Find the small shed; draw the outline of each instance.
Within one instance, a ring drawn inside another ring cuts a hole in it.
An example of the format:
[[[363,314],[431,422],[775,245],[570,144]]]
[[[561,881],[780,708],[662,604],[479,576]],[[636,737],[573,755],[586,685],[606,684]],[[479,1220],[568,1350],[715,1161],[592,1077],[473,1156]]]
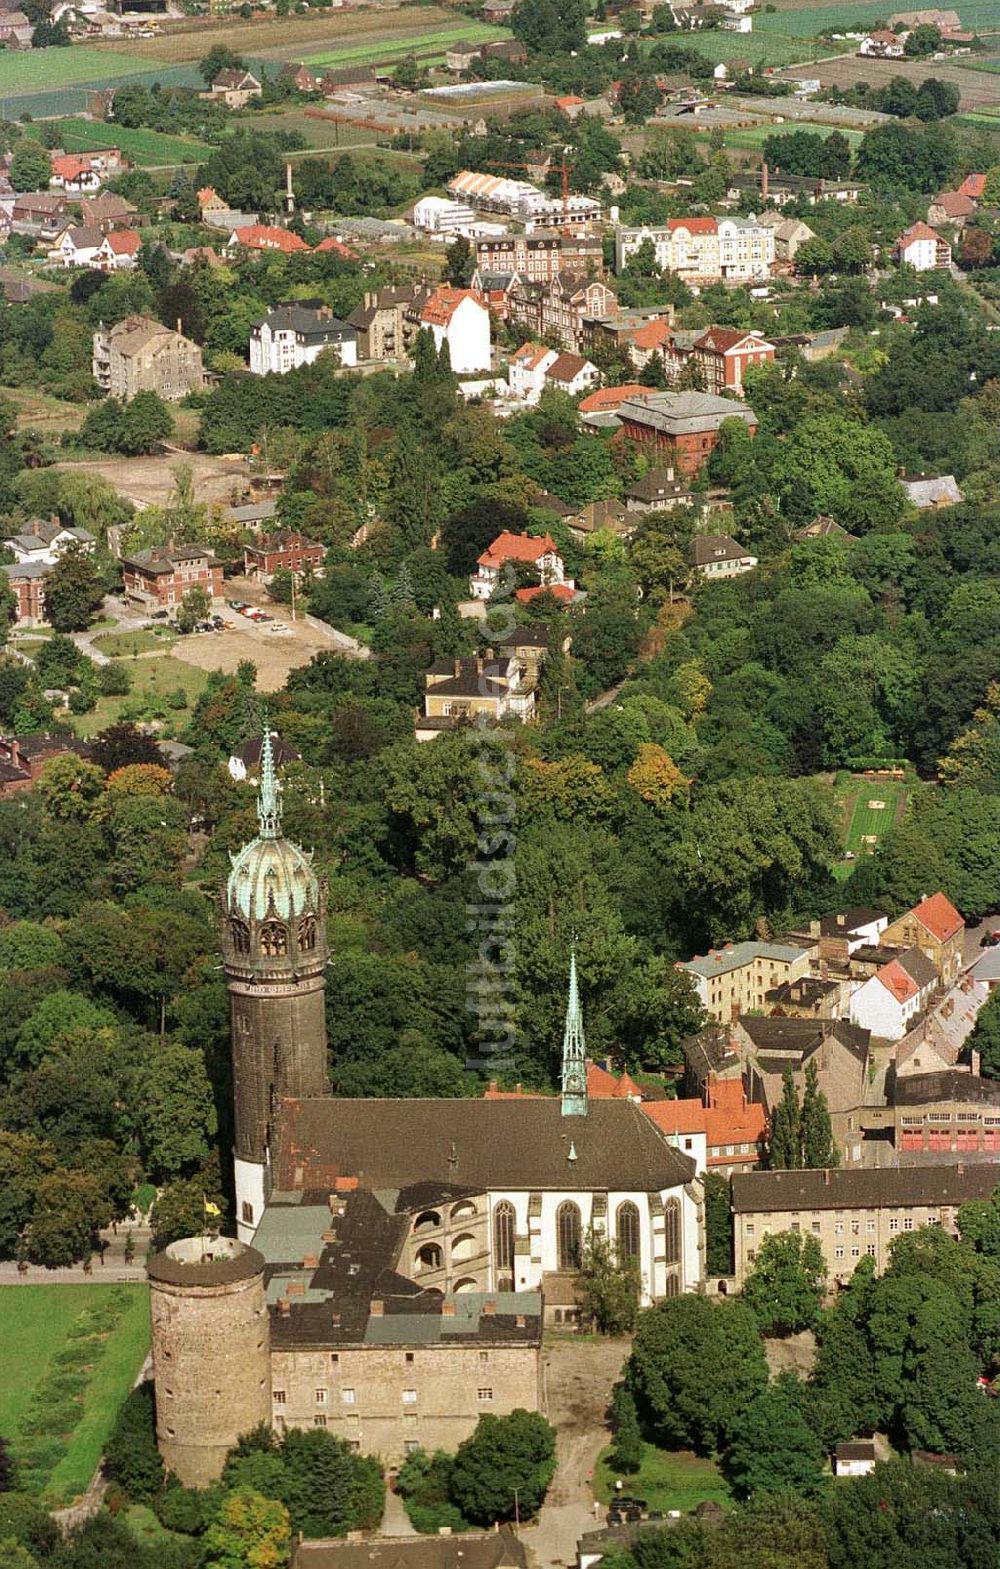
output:
[[[874,1469],[876,1462],[875,1444],[871,1439],[838,1444],[835,1449],[833,1467],[836,1477],[857,1477],[869,1475]]]

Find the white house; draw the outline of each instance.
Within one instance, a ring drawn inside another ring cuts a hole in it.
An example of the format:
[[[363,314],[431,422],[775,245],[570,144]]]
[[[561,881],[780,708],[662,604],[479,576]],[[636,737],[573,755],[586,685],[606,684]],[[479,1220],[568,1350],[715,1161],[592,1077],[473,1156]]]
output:
[[[858,55],[892,59],[902,59],[905,53],[904,43],[906,34],[898,35],[887,29],[879,29],[864,37],[859,46]]]
[[[508,380],[511,396],[519,401],[529,404],[536,404],[545,386],[545,372],[559,357],[558,351],[539,343],[527,342],[511,355],[508,365]]]
[[[54,565],[69,546],[74,545],[87,554],[92,554],[96,545],[95,537],[86,529],[64,526],[57,517],[50,520],[35,518],[26,528],[24,532],[4,540],[3,545],[11,550],[17,564],[40,563],[49,566]]]
[[[893,248],[893,256],[899,262],[913,267],[917,271],[950,268],[952,256],[950,244],[924,222],[916,222],[897,239]]]
[[[438,286],[421,308],[419,320],[421,328],[427,328],[432,332],[436,348],[440,350],[443,341],[448,343],[451,367],[458,374],[489,370],[491,363],[491,336],[489,312],[480,295],[474,290]]]
[[[834,1450],[833,1465],[834,1474],[838,1477],[855,1477],[866,1476],[874,1470],[877,1458],[874,1443],[871,1439],[838,1444]]]
[[[64,229],[47,255],[48,264],[66,267],[95,267],[97,256],[105,237],[98,228],[71,225]]]
[[[473,209],[465,203],[431,195],[420,198],[413,207],[413,226],[428,233],[443,235],[454,235],[459,229],[475,224],[475,215]]]
[[[553,539],[547,533],[540,537],[503,531],[478,558],[476,571],[470,576],[470,590],[474,599],[488,600],[497,588],[501,586],[505,567],[520,563],[533,568],[541,585],[565,584],[572,589],[574,583],[566,581],[564,564]]]
[[[112,231],[106,235],[96,254],[94,265],[103,271],[112,272],[133,270],[137,264],[141,243],[140,234],[131,230]]]
[[[597,384],[600,374],[596,366],[581,355],[569,352],[563,352],[544,371],[546,383],[571,396],[576,396],[586,392]]]
[[[297,304],[278,306],[253,328],[250,343],[250,370],[255,375],[283,374],[315,361],[325,350],[335,350],[343,367],[357,366],[357,333],[354,327],[333,316],[329,307],[312,308]]]
[[[852,994],[848,1005],[851,1023],[871,1031],[872,1036],[887,1040],[898,1040],[906,1033],[912,1022],[930,1001],[938,982],[937,970],[933,963],[920,949],[911,948],[884,965]]]

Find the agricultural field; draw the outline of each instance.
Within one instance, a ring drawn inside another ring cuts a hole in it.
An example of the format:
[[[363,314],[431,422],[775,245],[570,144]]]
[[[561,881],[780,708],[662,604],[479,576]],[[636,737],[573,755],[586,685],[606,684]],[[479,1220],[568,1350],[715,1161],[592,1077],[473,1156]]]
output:
[[[839,30],[855,30],[859,26],[869,26],[872,22],[885,20],[894,12],[894,8],[878,4],[876,0],[843,0],[838,4],[831,4],[829,0],[768,0],[783,21],[789,22],[788,31],[796,31],[806,27],[814,27],[818,31],[833,28]],[[948,8],[957,11],[962,27],[982,34],[997,30],[1000,24],[995,0],[949,0]],[[754,16],[754,28],[776,21],[774,10]],[[799,13],[804,13],[799,21],[792,20]]]
[[[842,859],[834,869],[836,877],[847,877],[860,857],[875,850],[902,816],[908,802],[911,786],[904,781],[866,779],[858,776],[845,775],[838,783],[837,798],[841,810],[844,833],[844,854],[852,853],[852,860]]]
[[[319,113],[309,113],[301,108],[286,109],[276,108],[263,110],[253,116],[253,127],[270,133],[293,132],[300,134],[308,145],[303,155],[315,150],[338,150],[360,145],[374,145],[376,133],[369,129],[349,125]]]
[[[105,84],[136,72],[136,56],[121,50],[108,50],[87,46],[75,46],[67,48],[51,48],[35,51],[0,51],[0,98],[8,94],[23,94],[81,84]]]
[[[162,133],[143,128],[133,129],[80,118],[72,118],[57,122],[62,147],[69,152],[84,152],[113,143],[133,162],[142,168],[202,162],[207,153],[207,145],[197,139]]]
[[[953,65],[947,62],[929,61],[885,60],[862,58],[852,54],[819,63],[809,72],[826,87],[834,85],[844,88],[852,86],[862,78],[872,87],[882,87],[898,76],[908,77],[917,87],[926,78],[932,76],[955,83],[960,92],[960,107],[966,111],[982,110],[997,105],[998,93],[997,84],[988,73],[970,70],[963,65]]]
[[[389,29],[378,39],[343,43],[306,56],[306,64],[334,67],[342,65],[380,64],[414,54],[422,58],[436,50],[443,56],[448,48],[460,42],[479,42],[510,37],[510,31],[474,21],[460,21],[402,36]]]
[[[0,1319],[5,1329],[0,1345],[0,1429],[9,1441],[27,1490],[40,1494],[52,1507],[68,1504],[85,1491],[95,1471],[118,1409],[144,1362],[149,1342],[148,1292],[144,1285],[82,1285],[28,1284],[0,1288]]]
[[[17,429],[34,429],[57,437],[66,431],[79,429],[86,411],[84,407],[29,388],[3,388],[2,396],[15,404],[18,408]]]
[[[716,62],[728,62],[734,60],[745,60],[755,65],[786,66],[808,61],[816,56],[829,53],[828,47],[815,45],[809,39],[796,36],[786,36],[776,32],[758,35],[756,31],[749,34],[741,34],[718,30],[705,32],[696,31],[683,33],[683,46],[697,51]],[[648,47],[659,40],[645,40]],[[669,39],[682,35],[665,35]]]
[[[834,128],[828,124],[808,121],[795,120],[794,124],[774,122],[724,131],[726,147],[759,150],[770,136],[788,133],[794,130],[803,130],[827,137]],[[856,149],[862,138],[862,132],[836,127],[851,145],[852,150]]]

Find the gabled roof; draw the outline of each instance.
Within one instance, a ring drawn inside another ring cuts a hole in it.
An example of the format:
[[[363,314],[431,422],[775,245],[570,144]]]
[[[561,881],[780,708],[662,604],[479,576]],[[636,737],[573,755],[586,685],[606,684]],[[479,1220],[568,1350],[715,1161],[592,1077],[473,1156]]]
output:
[[[655,350],[662,347],[672,336],[672,329],[670,323],[664,318],[656,318],[635,328],[631,335],[631,339],[634,346],[642,350]]]
[[[918,984],[898,960],[891,960],[878,971],[874,979],[884,987],[899,1004],[913,1000],[921,989]]]
[[[355,253],[334,236],[326,236],[315,248],[315,253],[333,253],[338,255],[343,259],[353,259]]]
[[[535,564],[543,555],[556,553],[555,542],[548,533],[540,537],[503,531],[477,559],[479,564],[498,567],[509,561],[520,561]]]
[[[589,414],[600,412],[616,411],[625,401],[649,395],[650,390],[641,384],[635,383],[598,389],[582,399],[578,406],[580,414]]]
[[[938,208],[945,213],[946,217],[956,218],[969,216],[977,210],[975,201],[960,191],[944,191],[933,198],[930,204],[930,208]]]
[[[434,291],[421,310],[420,320],[430,325],[447,326],[458,309],[467,298],[476,304],[482,306],[482,299],[476,291],[469,289],[458,289],[445,286],[441,286]]]
[[[579,595],[580,591],[564,583],[558,583],[547,585],[534,585],[515,590],[515,599],[521,603],[529,603],[543,594],[548,594],[558,601],[568,604],[576,600]]]
[[[510,363],[516,363],[528,369],[535,369],[549,355],[557,352],[546,345],[535,342],[526,342],[510,356]]]
[[[982,198],[986,185],[986,173],[973,172],[967,175],[958,188],[959,193],[978,201]]]
[[[693,538],[689,547],[689,560],[692,565],[699,566],[725,560],[750,561],[754,559],[750,551],[736,542],[729,535],[700,535]]]
[[[137,232],[130,230],[122,230],[109,233],[105,238],[104,244],[113,254],[125,256],[136,256],[141,248],[141,238]]]
[[[714,350],[723,353],[731,352],[747,344],[754,349],[765,349],[774,348],[761,335],[741,330],[714,326],[708,328],[696,341],[695,347]]]
[[[273,226],[262,225],[258,223],[235,229],[232,238],[234,242],[251,249],[270,249],[279,250],[287,253],[308,251],[310,247],[299,235],[289,230]]]
[[[905,249],[912,243],[922,240],[930,240],[937,242],[940,236],[926,223],[918,220],[899,236],[896,242],[897,249]]]
[[[584,356],[568,352],[560,354],[554,362],[550,365],[545,373],[547,380],[570,383],[591,364]]]
[[[938,942],[945,942],[964,929],[964,920],[952,903],[943,892],[939,891],[921,900],[910,912]]]

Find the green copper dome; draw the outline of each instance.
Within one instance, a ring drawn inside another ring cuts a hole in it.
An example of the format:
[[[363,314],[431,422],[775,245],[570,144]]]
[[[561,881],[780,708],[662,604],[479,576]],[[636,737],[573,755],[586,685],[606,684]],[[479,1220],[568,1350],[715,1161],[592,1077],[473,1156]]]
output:
[[[312,856],[281,836],[281,814],[280,787],[274,769],[271,733],[266,732],[261,751],[261,773],[258,807],[260,830],[257,837],[231,858],[232,866],[227,885],[227,903],[231,913],[262,920],[272,913],[284,919],[319,907],[319,883],[312,866]]]

